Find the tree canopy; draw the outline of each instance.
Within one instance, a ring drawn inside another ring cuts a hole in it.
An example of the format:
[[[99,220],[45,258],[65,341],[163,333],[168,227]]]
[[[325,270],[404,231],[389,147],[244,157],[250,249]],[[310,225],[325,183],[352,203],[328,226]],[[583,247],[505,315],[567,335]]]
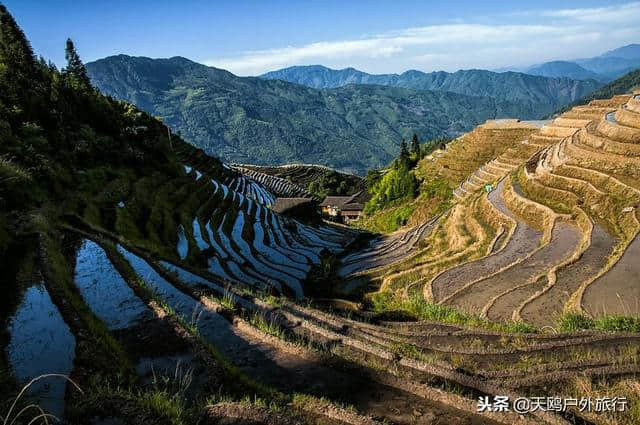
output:
[[[75,48],[73,41],[69,37],[66,42],[65,55],[67,62],[67,66],[63,71],[66,75],[76,79],[81,88],[91,88],[91,84],[85,65],[81,60]]]

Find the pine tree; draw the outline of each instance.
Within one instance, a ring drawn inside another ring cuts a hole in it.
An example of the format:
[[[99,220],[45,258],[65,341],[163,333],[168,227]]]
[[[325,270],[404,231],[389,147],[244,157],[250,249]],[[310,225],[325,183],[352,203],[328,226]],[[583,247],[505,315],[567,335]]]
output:
[[[404,139],[402,139],[400,150],[400,155],[399,155],[401,160],[404,160],[409,158],[409,152],[407,148],[407,145]]]
[[[405,167],[409,167],[410,165],[410,155],[407,147],[406,140],[402,139],[399,156],[397,158],[394,162],[394,167],[396,168]]]
[[[64,71],[65,75],[70,75],[77,79],[82,86],[86,88],[91,88],[91,84],[87,72],[86,68],[76,51],[73,41],[69,38],[66,42],[65,57],[67,61],[67,66]]]
[[[30,93],[33,89],[33,80],[37,73],[36,61],[31,47],[23,32],[5,6],[0,3],[0,107],[0,114],[7,118],[10,110],[14,120],[19,121],[18,115],[22,112],[30,113],[24,110],[26,105],[22,102],[26,93]]]
[[[421,157],[421,152],[420,145],[417,134],[415,133],[414,132],[411,142],[411,153],[415,155],[418,161]]]

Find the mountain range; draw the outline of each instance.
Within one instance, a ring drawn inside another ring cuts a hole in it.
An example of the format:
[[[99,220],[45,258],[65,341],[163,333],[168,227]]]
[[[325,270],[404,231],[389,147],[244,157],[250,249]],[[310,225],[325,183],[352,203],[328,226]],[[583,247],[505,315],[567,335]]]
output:
[[[567,77],[580,80],[593,79],[603,82],[609,82],[626,74],[640,67],[640,44],[629,44],[629,45],[612,50],[595,57],[572,60],[551,61],[521,69],[510,69],[534,75],[538,75],[552,77]]]
[[[586,92],[590,92],[603,85],[595,81],[576,81],[566,77],[550,78],[543,76],[534,76],[516,72],[495,73],[491,71],[475,69],[471,70],[462,70],[452,73],[441,71],[427,73],[415,70],[407,71],[401,74],[370,74],[351,68],[335,70],[319,65],[295,66],[263,74],[260,78],[269,79],[277,79],[299,84],[318,89],[340,87],[351,84],[369,84],[425,90],[447,91],[467,95],[492,97],[500,100],[520,103],[529,107],[534,115],[541,114],[555,105],[568,103],[568,99],[582,97]]]
[[[196,63],[185,58],[155,59],[117,55],[86,64],[92,82],[100,91],[115,98],[129,101],[146,111],[161,118],[189,142],[227,161],[268,165],[296,162],[317,163],[360,174],[371,168],[385,165],[398,153],[401,140],[409,138],[415,132],[424,140],[441,137],[454,137],[489,119],[507,117],[534,119],[548,114],[590,93],[602,85],[594,80],[578,81],[567,78],[549,78],[516,73],[497,73],[479,70],[426,74],[416,71],[406,72],[391,85],[377,78],[375,84],[364,84],[366,78],[339,77],[346,85],[336,88],[330,80],[313,88],[279,79],[236,76],[226,71]],[[314,67],[305,69],[328,75],[341,74],[363,75],[355,70],[335,71]]]

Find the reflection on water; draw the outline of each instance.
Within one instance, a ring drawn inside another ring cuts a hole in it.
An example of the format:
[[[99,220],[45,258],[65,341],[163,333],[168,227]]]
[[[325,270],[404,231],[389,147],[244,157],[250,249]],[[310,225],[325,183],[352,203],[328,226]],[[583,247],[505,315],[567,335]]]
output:
[[[187,256],[188,252],[188,242],[186,238],[184,227],[180,225],[179,224],[178,233],[177,251],[180,257],[180,259],[184,260]]]
[[[108,259],[105,251],[93,241],[84,240],[77,254],[74,281],[81,295],[95,315],[105,323],[108,328],[112,330],[128,328],[149,314],[146,306],[134,293]]]
[[[10,335],[10,341],[7,347],[7,355],[13,374],[22,386],[31,380],[43,374],[56,373],[69,376],[72,371],[75,352],[75,338],[51,299],[43,284],[39,283],[27,289],[15,314],[9,321],[8,331]],[[66,385],[66,381],[60,378],[47,378],[32,385],[27,393],[31,400],[38,404],[46,411],[61,417],[64,410],[64,400]]]

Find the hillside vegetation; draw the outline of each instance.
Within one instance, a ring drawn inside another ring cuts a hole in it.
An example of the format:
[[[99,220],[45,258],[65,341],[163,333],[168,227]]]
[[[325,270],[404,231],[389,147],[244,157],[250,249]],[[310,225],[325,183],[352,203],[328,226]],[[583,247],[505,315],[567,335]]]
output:
[[[250,164],[236,164],[240,167],[276,177],[285,179],[302,188],[304,188],[311,194],[320,199],[322,199],[327,196],[339,196],[352,195],[365,189],[365,183],[363,178],[356,175],[343,173],[328,167],[310,164],[290,164],[278,166],[258,166]]]
[[[592,101],[598,99],[607,99],[617,95],[625,94],[635,89],[640,88],[640,68],[628,73],[606,85],[602,87],[585,97],[560,110],[559,112],[563,112],[578,104]]]
[[[211,154],[232,162],[272,165],[297,162],[321,164],[362,175],[369,169],[385,166],[398,154],[401,140],[417,132],[427,139],[456,136],[487,119],[505,117],[536,118],[578,98],[598,87],[596,83],[556,80],[514,74],[513,82],[506,81],[498,74],[471,74],[465,79],[463,94],[453,92],[455,83],[438,84],[433,92],[426,87],[412,88],[372,85],[351,85],[334,89],[318,90],[278,80],[237,77],[228,72],[198,64],[183,58],[155,59],[118,55],[87,64],[87,68],[93,83],[103,92],[116,98],[130,101],[149,113],[158,116],[191,143]],[[529,79],[540,82],[532,85],[522,81]],[[488,83],[498,78],[495,84]]]
[[[491,97],[499,100],[517,103],[523,108],[520,114],[512,116],[524,119],[530,119],[545,115],[547,111],[557,110],[559,105],[564,105],[582,97],[603,85],[596,81],[579,81],[568,78],[549,78],[545,76],[537,76],[513,72],[498,73],[484,70],[462,70],[452,73],[442,71],[427,73],[415,70],[407,71],[401,74],[370,74],[351,68],[335,70],[316,65],[314,66],[295,66],[267,73],[261,76],[267,79],[278,79],[305,85],[314,88],[333,88],[353,84],[381,85],[423,90],[447,91],[467,95]]]
[[[31,425],[53,423],[53,414],[70,424],[159,424],[380,425],[384,424],[539,425],[597,424],[632,425],[639,423],[640,327],[638,275],[640,186],[640,93],[593,101],[546,124],[493,120],[453,141],[436,140],[420,145],[416,136],[394,164],[374,176],[372,208],[382,215],[399,203],[416,206],[406,227],[386,236],[323,222],[308,225],[271,209],[277,197],[305,196],[307,191],[286,178],[223,163],[172,134],[162,122],[130,104],[107,97],[91,86],[87,72],[70,39],[66,47],[67,66],[62,70],[35,58],[27,39],[5,7],[0,5],[0,314],[0,415],[6,424]],[[625,397],[630,409],[591,413],[573,405],[560,412],[535,409],[528,413],[478,411],[478,397]],[[305,178],[305,167],[292,175]]]

